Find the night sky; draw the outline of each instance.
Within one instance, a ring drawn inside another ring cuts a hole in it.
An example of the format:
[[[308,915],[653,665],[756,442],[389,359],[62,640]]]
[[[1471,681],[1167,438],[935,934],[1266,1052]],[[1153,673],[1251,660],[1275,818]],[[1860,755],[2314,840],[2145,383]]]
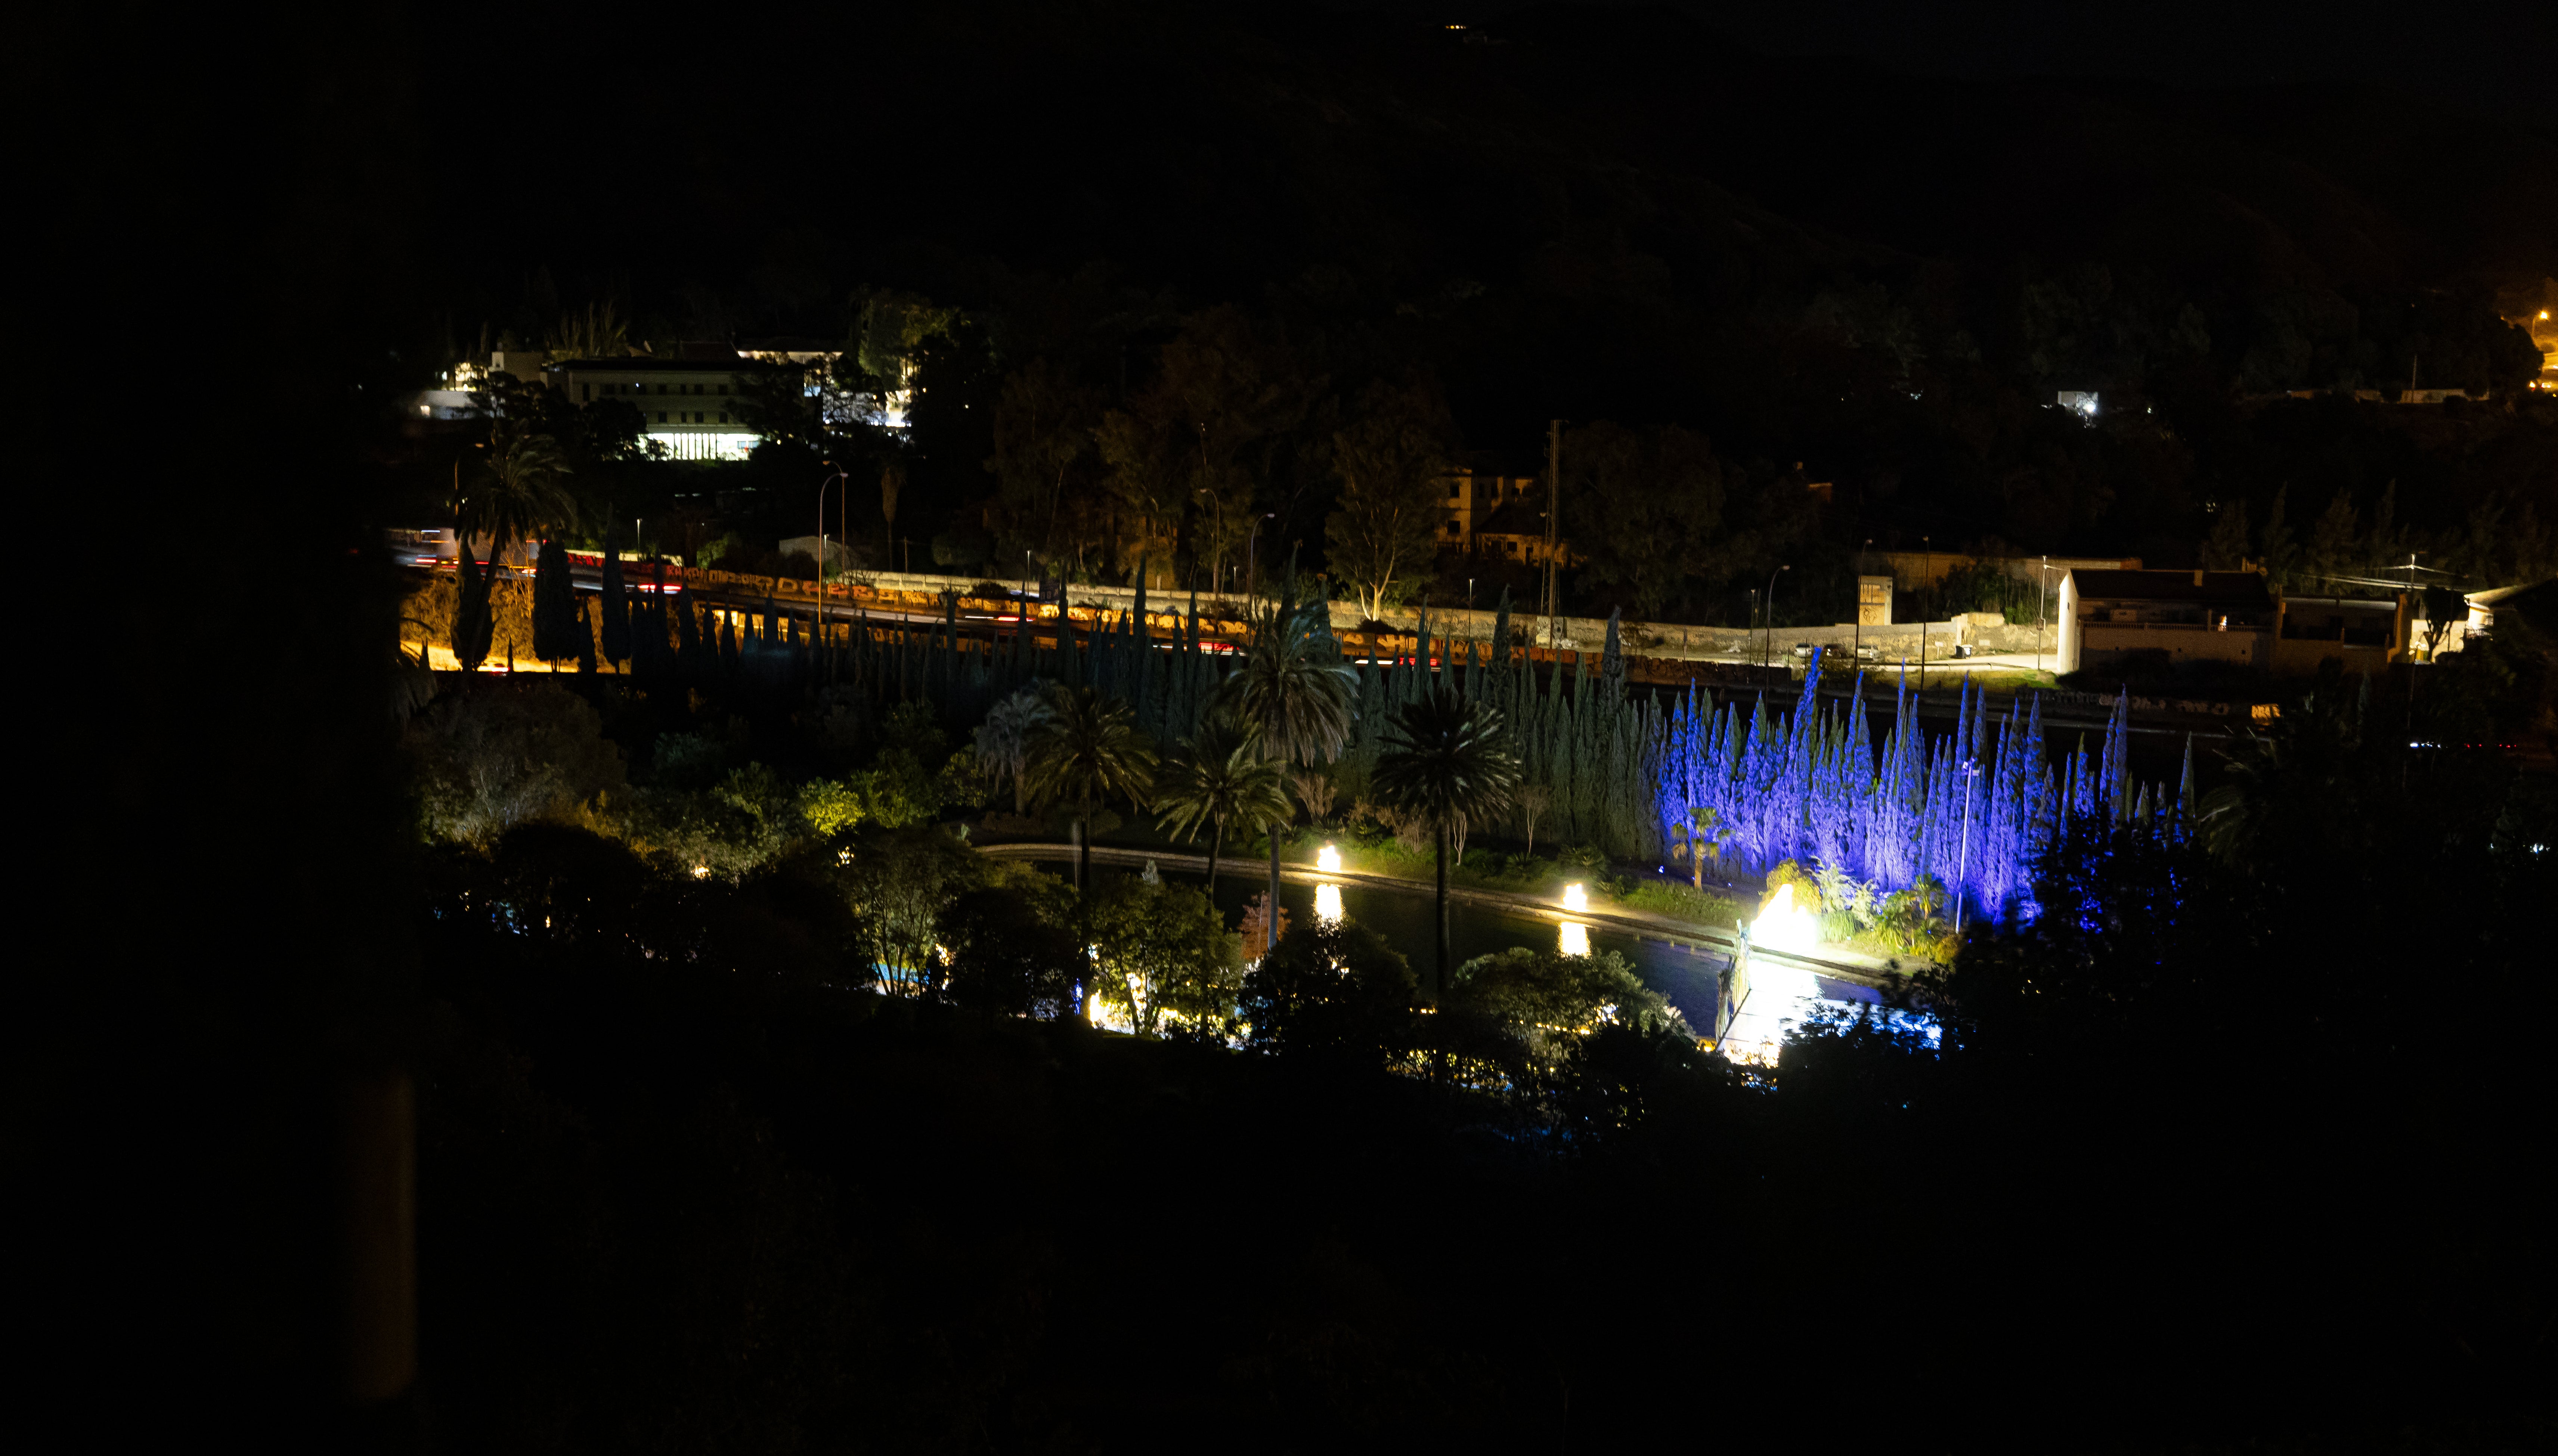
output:
[[[1974,78],[2089,75],[2193,86],[2357,81],[2403,88],[2479,111],[2549,123],[2549,57],[2558,41],[2549,6],[2521,3],[2413,7],[2374,0],[2230,4],[2184,0],[2149,3],[2046,4],[2028,0],[1938,6],[1858,0],[1803,0],[1781,5],[1736,4],[1726,0],[1670,3],[1750,47],[1773,55],[1849,58],[1895,72]],[[1524,7],[1487,7],[1487,16]]]

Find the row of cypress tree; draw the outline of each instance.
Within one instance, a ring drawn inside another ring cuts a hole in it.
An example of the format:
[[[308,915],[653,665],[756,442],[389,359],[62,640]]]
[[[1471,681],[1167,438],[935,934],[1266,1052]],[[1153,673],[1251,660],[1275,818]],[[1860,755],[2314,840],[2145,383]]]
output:
[[[2093,760],[2083,739],[2072,757],[2047,753],[2040,697],[2001,709],[1967,686],[1951,730],[1928,734],[1905,685],[1892,700],[1890,726],[1877,740],[1862,679],[1844,706],[1819,699],[1817,661],[1789,711],[1756,695],[1629,690],[1619,623],[1612,616],[1601,655],[1545,664],[1434,634],[1424,617],[1412,653],[1355,663],[1357,721],[1332,778],[1346,798],[1361,796],[1395,709],[1441,687],[1492,704],[1510,726],[1526,784],[1548,790],[1544,832],[1623,860],[1660,859],[1705,809],[1732,834],[1726,862],[1763,870],[1786,859],[1816,859],[1889,892],[1930,876],[1983,915],[2030,908],[2035,859],[2084,825],[2137,821],[2187,833],[2194,811],[2191,743],[2178,789],[2136,783],[2129,774],[2127,709],[2120,701]],[[797,612],[775,603],[728,609],[666,592],[662,566],[636,592],[608,549],[597,632],[574,601],[564,552],[546,542],[536,574],[536,653],[567,646],[591,671],[595,650],[647,682],[672,681],[709,693],[796,703],[816,693],[875,706],[920,698],[936,704],[947,727],[968,729],[1001,697],[1040,680],[1091,686],[1129,702],[1140,727],[1162,744],[1196,735],[1231,652],[1203,633],[1196,599],[1168,635],[1152,627],[1145,601],[1080,633],[963,625],[953,596],[938,623],[859,616],[819,639]],[[1503,598],[1492,642],[1509,641],[1510,609]]]

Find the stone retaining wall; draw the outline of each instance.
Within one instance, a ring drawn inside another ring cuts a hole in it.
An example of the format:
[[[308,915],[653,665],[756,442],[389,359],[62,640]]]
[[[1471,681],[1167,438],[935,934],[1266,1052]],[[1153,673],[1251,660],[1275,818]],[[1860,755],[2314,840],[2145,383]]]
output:
[[[939,612],[946,593],[958,592],[969,612],[1015,611],[1013,601],[979,598],[974,589],[993,578],[924,573],[858,572],[825,583],[829,603]],[[1663,658],[1754,654],[1768,644],[1768,634],[1740,627],[1631,622],[1620,625],[1626,651]],[[1858,645],[1878,648],[1885,660],[1920,655],[1920,625],[1908,623],[1859,628],[1853,625],[1776,627],[1773,647],[1779,657],[1798,642],[1844,651]],[[2029,653],[2037,651],[2038,629],[2008,625],[1994,613],[1975,613],[1924,625],[1926,656],[1948,655],[1958,643],[1982,652]],[[705,570],[686,571],[685,578],[701,587],[771,595],[778,601],[803,606],[816,600],[816,583]],[[1362,621],[1352,603],[1331,603],[1331,624],[1349,645],[1409,650],[1423,614],[1410,608],[1394,609],[1382,619],[1396,634],[1374,643],[1354,633]],[[1606,619],[1581,617],[1561,618],[1560,644],[1549,644],[1544,620],[1514,610],[1512,624],[1536,645],[1595,652],[1605,645]],[[1489,644],[1498,614],[1490,610],[1434,609],[1426,614],[1433,635]],[[1078,585],[1064,590],[1076,621],[1088,621],[1092,608],[1109,615],[1134,609],[1138,594],[1134,588]],[[1242,602],[1205,599],[1200,604],[1208,631],[1230,638],[1246,630]],[[1149,590],[1145,601],[1155,625],[1168,629],[1189,610],[1189,595]],[[2040,630],[2041,652],[2058,651],[2057,624]]]

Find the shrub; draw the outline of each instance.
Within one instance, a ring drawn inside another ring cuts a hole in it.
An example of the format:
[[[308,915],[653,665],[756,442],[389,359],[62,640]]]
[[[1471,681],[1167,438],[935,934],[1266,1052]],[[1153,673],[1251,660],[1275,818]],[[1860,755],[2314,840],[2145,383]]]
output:
[[[567,817],[591,798],[622,788],[625,776],[619,751],[602,737],[601,718],[584,699],[557,684],[474,683],[468,690],[447,694],[411,720],[404,741],[417,762],[423,826],[432,835],[487,848],[513,826],[536,819]]]
[[[1636,885],[1622,899],[1629,908],[1650,913],[1675,917],[1726,930],[1742,917],[1742,907],[1732,897],[1710,891],[1700,891],[1687,884],[1675,882],[1650,882]]]
[[[1198,1035],[1221,1035],[1232,1016],[1241,980],[1241,942],[1225,925],[1204,891],[1185,885],[1119,875],[1106,879],[1086,910],[1081,940],[1093,949],[1094,995],[1126,1028],[1145,1036],[1173,1030]]]
[[[940,914],[936,933],[946,951],[944,990],[953,1003],[990,1014],[1055,1019],[1070,1012],[1074,985],[1084,966],[1072,926],[1072,892],[1062,879],[1025,864],[978,858],[971,867],[984,881],[958,894]]]
[[[1683,1018],[1663,997],[1643,984],[1623,956],[1607,949],[1588,955],[1565,955],[1552,948],[1515,947],[1465,962],[1453,979],[1448,1009],[1458,1020],[1473,1019],[1501,1028],[1513,1072],[1537,1081],[1553,1073],[1584,1037],[1607,1025],[1684,1028]]]
[[[1566,845],[1557,853],[1556,862],[1558,870],[1565,873],[1604,871],[1608,864],[1607,856],[1595,846],[1586,844]]]
[[[1411,1041],[1415,978],[1405,957],[1375,933],[1353,923],[1316,923],[1291,926],[1277,947],[1245,977],[1240,1007],[1252,1046],[1294,1057],[1374,1070]]]

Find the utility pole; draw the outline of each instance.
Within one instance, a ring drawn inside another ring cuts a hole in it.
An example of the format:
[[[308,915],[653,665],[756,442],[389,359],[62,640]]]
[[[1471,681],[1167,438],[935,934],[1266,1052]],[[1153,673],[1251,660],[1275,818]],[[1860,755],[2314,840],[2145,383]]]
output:
[[[827,610],[827,534],[824,529],[823,503],[827,487],[838,481],[845,481],[845,492],[849,490],[849,478],[844,472],[838,470],[821,480],[817,500],[818,531],[817,546],[818,581],[817,602],[817,637],[828,679],[832,680],[833,656],[830,651],[831,641]]]
[[[1790,568],[1790,564],[1780,564],[1772,574],[1763,604],[1765,637],[1762,664],[1763,670],[1773,665],[1773,592],[1777,576]]]
[[[1544,604],[1549,649],[1558,649],[1559,585],[1557,554],[1559,546],[1559,467],[1561,419],[1549,421],[1549,502],[1545,524],[1544,542],[1546,575]]]
[[[2411,630],[2410,639],[2402,640],[2399,651],[2400,668],[2407,675],[2408,687],[2403,735],[2412,749],[2412,719],[2416,688]],[[2418,553],[2411,552],[2408,564],[2408,597],[2402,599],[2399,618],[2412,626],[2411,613],[2413,609]],[[2408,772],[2408,754],[2403,751],[2399,754],[2401,765],[2401,788],[2405,788]]]
[[[1954,888],[1956,935],[1960,935],[1963,922],[1963,904],[1968,874],[1968,832],[1969,808],[1973,780],[1982,772],[1976,760],[1966,759],[1960,769],[1964,786],[1964,796],[1959,834],[1957,883]]]

